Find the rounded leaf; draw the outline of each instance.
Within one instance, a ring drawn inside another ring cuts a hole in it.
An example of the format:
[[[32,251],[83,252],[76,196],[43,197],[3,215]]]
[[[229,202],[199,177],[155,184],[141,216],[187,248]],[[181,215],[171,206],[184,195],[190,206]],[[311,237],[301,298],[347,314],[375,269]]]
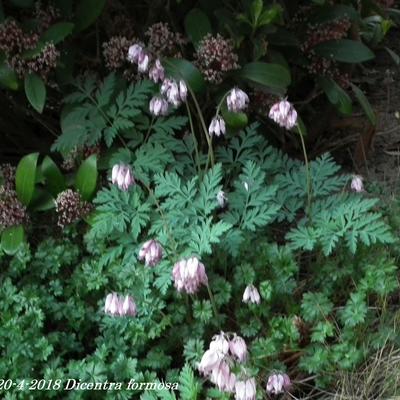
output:
[[[46,156],[43,161],[41,167],[41,171],[46,181],[46,185],[51,194],[55,196],[66,188],[65,179],[59,168],[49,156]]]
[[[25,82],[24,80],[25,88],[25,92],[28,99],[30,103],[37,112],[42,113],[45,104],[46,96],[46,87],[41,77],[34,73],[25,76]]]
[[[14,255],[18,250],[24,241],[24,229],[22,225],[12,226],[7,228],[2,232],[1,237],[1,246],[4,252],[9,255]]]
[[[97,156],[94,154],[87,158],[80,166],[77,172],[75,180],[75,188],[79,191],[81,195],[84,200],[89,201],[92,197],[96,189],[98,172],[97,169]]]
[[[74,24],[69,22],[58,22],[50,27],[42,36],[41,39],[44,42],[48,42],[50,41],[56,44],[64,40],[66,36],[70,35],[72,33],[74,26]]]
[[[183,79],[190,87],[194,92],[198,92],[202,91],[205,87],[205,82],[203,77],[199,70],[190,62],[184,59],[174,59],[170,58],[163,60],[163,64],[165,68],[168,75],[176,79]]]
[[[207,34],[212,32],[211,24],[209,19],[207,15],[201,10],[197,8],[193,8],[186,16],[184,22],[186,32],[191,41],[194,45],[196,47],[200,40]]]
[[[361,63],[373,59],[375,55],[369,48],[359,41],[357,41],[346,39],[341,39],[339,40],[333,40],[325,42],[315,46],[314,50],[317,55],[324,57],[328,59],[332,59],[336,61],[347,63]]]
[[[19,200],[26,206],[28,206],[32,199],[33,194],[35,186],[36,172],[37,162],[39,153],[33,153],[23,157],[20,161],[17,167],[16,174],[16,190]]]

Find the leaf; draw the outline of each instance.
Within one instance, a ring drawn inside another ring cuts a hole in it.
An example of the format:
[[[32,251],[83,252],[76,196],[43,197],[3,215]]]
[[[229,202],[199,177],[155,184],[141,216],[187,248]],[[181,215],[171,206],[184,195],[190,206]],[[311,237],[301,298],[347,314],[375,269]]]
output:
[[[80,0],[76,9],[75,16],[75,32],[79,32],[85,29],[95,22],[102,12],[104,7],[106,3],[106,0]]]
[[[25,80],[24,82],[26,95],[30,103],[37,112],[42,113],[44,106],[46,98],[46,87],[41,77],[34,73],[25,76]]]
[[[30,204],[30,208],[34,211],[46,211],[51,209],[55,207],[55,200],[53,196],[48,192],[38,187],[36,187],[33,194],[32,200]]]
[[[5,253],[9,255],[14,255],[18,250],[20,246],[24,240],[24,229],[22,225],[12,226],[4,230],[1,236],[1,246]]]
[[[67,36],[71,34],[74,28],[74,24],[70,22],[58,22],[50,27],[42,36],[41,39],[44,42],[50,42],[50,41],[56,44],[64,40]]]
[[[346,39],[341,39],[339,40],[333,40],[322,43],[314,47],[315,53],[320,56],[337,61],[348,63],[361,63],[372,59],[376,56],[369,48],[359,41],[357,41]]]
[[[194,92],[198,92],[202,91],[205,87],[205,82],[203,77],[199,70],[190,62],[184,59],[174,59],[170,58],[168,59],[164,59],[163,61],[167,74],[171,76],[176,79],[183,79],[190,87]]]
[[[49,156],[46,156],[43,161],[41,167],[41,171],[46,180],[47,185],[51,194],[55,196],[66,188],[65,179],[57,165],[54,162]]]
[[[33,153],[23,157],[20,161],[17,167],[16,174],[16,190],[19,200],[26,206],[28,206],[32,198],[34,190],[35,184],[37,161],[39,153]]]
[[[207,34],[212,32],[211,24],[207,15],[201,10],[197,8],[193,8],[185,17],[184,24],[187,35],[196,48],[201,39]]]
[[[18,90],[19,88],[19,80],[15,72],[4,62],[0,65],[0,85],[8,89],[14,90]]]
[[[92,155],[83,162],[79,168],[75,180],[75,186],[82,196],[83,200],[89,201],[94,193],[97,185],[97,178],[98,174],[97,169],[97,159],[96,154]]]
[[[338,110],[342,113],[346,115],[352,115],[352,103],[351,99],[348,95],[336,82],[329,78],[321,77],[317,79],[318,83],[324,91],[328,98],[331,103],[336,106]]]
[[[350,84],[354,93],[356,97],[363,109],[366,115],[370,121],[372,125],[376,125],[376,116],[369,101],[363,92],[363,91],[354,84],[350,82]]]
[[[400,65],[400,56],[392,50],[387,47],[384,47],[385,49],[389,54],[392,58],[395,64],[398,66]]]
[[[222,116],[224,120],[228,126],[234,129],[241,129],[247,126],[248,122],[248,118],[246,113],[240,112],[232,112],[227,109],[226,104],[224,104],[224,105],[221,109]]]
[[[254,62],[246,64],[238,73],[238,76],[253,82],[269,87],[279,89],[285,89],[291,83],[291,79],[289,71],[281,65],[261,62]]]

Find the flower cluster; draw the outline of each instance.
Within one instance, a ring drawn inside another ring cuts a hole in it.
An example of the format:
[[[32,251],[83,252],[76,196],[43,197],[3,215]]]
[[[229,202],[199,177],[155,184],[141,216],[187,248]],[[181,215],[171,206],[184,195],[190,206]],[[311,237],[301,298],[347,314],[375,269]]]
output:
[[[62,228],[80,219],[88,214],[91,210],[91,205],[85,201],[83,201],[79,193],[70,189],[68,189],[60,193],[59,193],[55,201],[55,206],[56,212],[58,216],[58,220],[57,224]]]
[[[42,32],[48,29],[49,27],[60,19],[60,10],[49,4],[45,5],[40,1],[35,2],[35,8],[34,17],[37,22],[38,31]]]
[[[9,163],[5,163],[0,165],[0,175],[2,179],[2,187],[3,185],[5,189],[14,189],[15,187],[15,180],[16,168],[10,164]]]
[[[103,54],[105,61],[105,65],[109,70],[114,71],[119,69],[123,67],[126,63],[126,55],[129,49],[131,41],[123,36],[115,36],[111,37],[109,41],[103,43]]]
[[[197,257],[190,257],[192,258],[182,260],[176,263],[173,268],[172,274],[174,282],[175,287],[179,292],[184,291],[189,294],[192,294],[198,291],[201,285],[208,285],[208,279],[206,273],[204,264],[199,261]]]
[[[111,316],[120,316],[118,317],[128,316],[135,317],[137,313],[136,304],[134,300],[131,296],[120,296],[116,293],[111,293],[106,296],[104,311],[107,314]]]
[[[154,24],[149,27],[145,34],[148,38],[148,47],[153,53],[159,57],[161,56],[180,57],[180,48],[187,42],[180,33],[176,33],[171,31],[168,23],[159,22]]]
[[[28,217],[27,216],[26,209],[19,200],[15,191],[11,189],[1,185],[0,190],[0,231],[11,226],[14,226],[22,224],[27,221]]]
[[[223,118],[221,116],[217,115],[212,119],[208,129],[209,135],[212,136],[215,134],[218,137],[225,134],[226,130],[225,122]]]
[[[225,39],[219,34],[215,37],[208,33],[200,42],[196,54],[196,63],[202,73],[207,81],[217,84],[221,83],[225,74],[230,71],[237,69],[239,67],[238,62],[238,57],[233,50],[233,41]]]
[[[47,79],[49,73],[55,69],[59,57],[59,53],[52,42],[47,42],[39,52],[30,58],[25,57],[24,53],[29,50],[35,49],[39,42],[39,35],[33,32],[24,32],[14,20],[6,20],[0,27],[0,50],[5,53],[7,64],[21,77],[28,73],[38,73],[43,79]]]
[[[256,391],[256,387],[254,378],[239,380],[235,374],[231,370],[235,362],[242,363],[246,361],[247,357],[247,346],[243,338],[235,334],[230,337],[222,331],[219,335],[215,335],[210,343],[209,348],[203,355],[198,367],[199,371],[210,379],[210,381],[216,385],[220,391],[236,394],[235,399],[251,400],[255,399]]]
[[[274,121],[280,126],[285,128],[288,130],[292,129],[296,125],[297,121],[297,113],[292,104],[286,100],[282,100],[272,106],[269,113],[269,117]]]
[[[143,73],[149,72],[148,71],[151,59],[151,55],[141,44],[137,43],[136,43],[132,45],[131,45],[128,50],[127,60],[131,63],[136,64],[138,69],[138,72]]]
[[[284,392],[289,390],[291,386],[291,381],[289,377],[286,373],[282,374],[283,373],[277,373],[269,376],[268,379],[266,387],[267,394],[268,393],[275,395],[280,394]]]
[[[247,303],[260,304],[260,300],[261,300],[259,293],[257,289],[254,285],[250,284],[245,289],[242,300],[243,300],[244,303]]]
[[[113,166],[112,171],[112,175],[111,179],[112,183],[117,185],[120,190],[126,191],[130,188],[129,187],[135,184],[135,182],[132,171],[129,165],[128,165],[121,163]]]
[[[144,260],[146,266],[150,266],[152,267],[159,263],[163,256],[163,251],[161,245],[155,240],[151,239],[151,240],[146,241],[140,249],[138,258],[142,261]]]

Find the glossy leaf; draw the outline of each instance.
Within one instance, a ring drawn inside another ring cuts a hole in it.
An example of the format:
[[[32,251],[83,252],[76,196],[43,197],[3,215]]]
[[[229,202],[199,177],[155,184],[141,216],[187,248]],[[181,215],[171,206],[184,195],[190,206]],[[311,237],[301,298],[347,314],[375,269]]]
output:
[[[352,115],[352,103],[351,99],[348,95],[336,82],[331,79],[323,77],[318,78],[318,82],[322,89],[323,89],[329,100],[342,114],[347,115]]]
[[[47,42],[51,41],[55,44],[56,44],[64,40],[67,36],[71,34],[74,28],[74,24],[69,22],[58,22],[50,27],[43,35],[41,39],[42,41]]]
[[[375,56],[373,52],[366,46],[362,42],[346,39],[341,39],[339,40],[333,40],[325,42],[315,46],[314,50],[317,55],[330,59],[341,62],[348,63],[359,63],[367,61],[373,59]]]
[[[248,118],[246,114],[242,112],[234,113],[236,112],[231,112],[225,108],[221,108],[221,113],[224,120],[227,126],[234,129],[241,129],[247,126],[248,122]]]
[[[212,32],[211,24],[209,19],[207,15],[201,10],[197,8],[193,8],[186,16],[184,22],[186,32],[191,41],[194,45],[196,47],[200,40],[207,34]]]
[[[167,73],[167,74],[171,76],[176,79],[183,79],[190,87],[194,92],[198,92],[202,91],[205,87],[205,82],[202,75],[198,69],[190,62],[184,59],[166,59],[162,61]]]
[[[35,188],[30,206],[30,208],[34,211],[46,211],[51,209],[55,207],[55,198],[48,192],[47,191],[37,187],[35,187]]]
[[[369,101],[361,89],[356,86],[355,84],[351,83],[350,83],[355,96],[363,109],[366,115],[370,121],[372,125],[376,125],[376,116]]]
[[[41,171],[46,181],[46,185],[53,196],[55,196],[66,188],[65,179],[59,168],[49,156],[46,156],[43,161],[41,167]]]
[[[14,255],[18,250],[24,241],[24,229],[22,225],[12,226],[7,228],[2,232],[1,237],[1,246],[4,252],[9,255]]]
[[[284,67],[280,65],[261,62],[253,62],[248,64],[247,64],[238,72],[238,76],[253,82],[269,87],[277,89],[287,89],[285,88],[290,85],[291,79],[289,71]]]
[[[28,206],[32,198],[35,186],[36,173],[37,161],[39,153],[33,153],[23,157],[20,161],[17,167],[16,174],[16,190],[19,200],[26,206]]]
[[[96,189],[98,173],[97,168],[97,155],[92,155],[84,161],[79,168],[75,180],[75,187],[80,193],[83,199],[87,201],[91,199]]]
[[[79,32],[90,26],[91,24],[95,22],[102,12],[106,2],[105,0],[79,0],[75,13],[75,31]]]
[[[29,101],[32,106],[37,112],[42,113],[45,104],[46,96],[46,87],[41,77],[34,73],[25,76],[24,87],[25,85],[25,93]]]

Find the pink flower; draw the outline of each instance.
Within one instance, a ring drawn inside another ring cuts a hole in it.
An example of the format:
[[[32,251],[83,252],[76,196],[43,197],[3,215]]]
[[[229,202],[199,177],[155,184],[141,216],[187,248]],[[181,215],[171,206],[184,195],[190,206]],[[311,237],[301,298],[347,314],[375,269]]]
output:
[[[271,394],[280,394],[290,389],[291,385],[291,381],[288,375],[286,374],[279,373],[277,374],[273,374],[268,377],[267,385],[266,387],[266,391]]]
[[[212,135],[214,134],[218,137],[225,134],[226,130],[225,121],[219,116],[215,116],[210,123],[208,131],[210,136],[214,136]]]
[[[115,293],[109,293],[106,298],[104,312],[107,314],[114,316],[118,314],[119,303],[119,299],[117,294]]]
[[[247,347],[245,342],[243,338],[235,334],[233,338],[229,343],[229,348],[232,355],[237,358],[240,362],[244,362],[246,360],[247,356]]]
[[[363,180],[362,176],[358,175],[354,175],[351,182],[351,189],[356,192],[362,192],[364,191]]]
[[[122,298],[120,301],[122,304],[122,312],[122,316],[130,316],[135,317],[137,312],[136,307],[136,305],[132,297],[127,295],[122,303]]]
[[[280,126],[285,128],[288,130],[292,129],[296,125],[297,121],[297,113],[292,104],[286,100],[283,100],[274,104],[271,108],[269,113],[269,117],[273,120]]]
[[[146,241],[141,248],[139,252],[139,257],[138,255],[139,260],[145,260],[145,264],[146,266],[150,266],[152,267],[159,263],[160,260],[162,259],[163,253],[161,245],[155,240],[151,239],[153,240]]]
[[[225,361],[221,361],[216,368],[213,369],[210,378],[211,382],[215,384],[218,388],[219,390],[224,391],[230,383],[231,375],[230,369],[228,365]]]
[[[201,284],[206,285],[208,281],[204,266],[196,257],[192,257],[186,260],[184,259],[175,264],[172,272],[175,286],[179,292],[184,291],[190,294],[197,292]]]
[[[143,52],[143,48],[139,44],[135,44],[129,47],[127,59],[132,63],[137,63],[139,58],[139,55]]]
[[[223,354],[221,353],[216,352],[210,349],[204,353],[202,358],[198,366],[199,371],[206,375],[207,375],[212,372],[212,371],[219,363],[223,357]]]
[[[150,60],[150,56],[143,50],[139,53],[138,60],[138,71],[143,73],[147,72],[149,66]]]
[[[156,60],[153,66],[150,68],[149,73],[149,78],[155,82],[156,83],[163,80],[165,76],[165,71],[159,59],[156,59]]]
[[[227,106],[229,111],[234,112],[239,112],[245,109],[247,106],[249,102],[249,98],[245,92],[238,88],[233,88],[229,93],[226,100],[227,102]]]
[[[169,103],[173,104],[176,107],[180,105],[181,100],[179,87],[178,83],[174,80],[173,79],[165,78],[161,87],[160,92],[165,95]]]
[[[257,289],[254,285],[248,285],[245,290],[243,296],[243,302],[248,303],[254,303],[259,304],[260,302],[260,297],[259,293]]]
[[[209,349],[222,354],[225,355],[228,353],[229,349],[229,343],[225,336],[224,331],[219,334],[214,336],[212,341],[210,342]]]
[[[154,96],[150,101],[149,106],[149,112],[155,116],[166,115],[168,112],[168,102],[164,99],[158,96]]]
[[[254,378],[250,378],[245,381],[236,381],[235,388],[235,400],[255,400],[256,398],[256,383]]]
[[[121,163],[114,165],[114,166],[112,170],[112,183],[117,185],[120,189],[126,191],[129,187],[135,183],[132,172],[130,166]]]

